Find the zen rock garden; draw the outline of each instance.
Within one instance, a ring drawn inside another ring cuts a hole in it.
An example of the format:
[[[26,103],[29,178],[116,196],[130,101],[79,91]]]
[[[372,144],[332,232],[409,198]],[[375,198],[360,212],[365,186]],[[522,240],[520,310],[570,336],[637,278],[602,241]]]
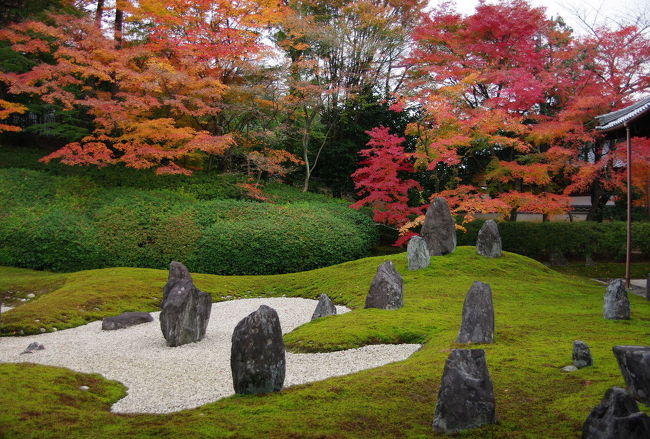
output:
[[[484,349],[469,349],[470,345],[495,343],[495,311],[491,285],[475,280],[465,295],[456,343],[466,347],[452,349],[445,363],[433,416],[432,429],[441,434],[453,434],[497,422],[495,393]],[[282,391],[285,381],[287,362],[280,319],[276,311],[265,304],[239,321],[231,335],[230,366],[235,394],[256,394]],[[583,439],[650,439],[650,418],[639,410],[637,402],[650,405],[650,346],[614,346],[613,351],[627,388],[612,387],[587,418],[583,428]],[[194,284],[190,271],[180,262],[171,262],[169,269],[168,280],[163,289],[160,318],[160,327],[167,346],[174,348],[203,340],[211,317],[212,301],[210,294],[200,291]],[[409,270],[423,270],[429,268],[432,259],[453,252],[456,247],[456,228],[446,201],[436,197],[427,211],[421,235],[412,237],[408,244],[406,257]],[[404,280],[391,260],[379,265],[366,296],[365,307],[398,313],[405,305]],[[604,297],[604,318],[610,320],[630,320],[630,303],[622,280],[617,279],[608,284]],[[497,222],[485,221],[479,232],[476,245],[477,254],[487,258],[504,257]],[[102,331],[118,330],[154,321],[153,317],[147,312],[127,312],[102,320]],[[561,369],[566,372],[574,372],[593,365],[591,349],[584,341],[574,340],[572,352],[572,364]],[[338,310],[327,294],[321,294],[311,317],[312,321],[336,315]],[[45,348],[40,343],[31,343],[22,354],[30,354]]]

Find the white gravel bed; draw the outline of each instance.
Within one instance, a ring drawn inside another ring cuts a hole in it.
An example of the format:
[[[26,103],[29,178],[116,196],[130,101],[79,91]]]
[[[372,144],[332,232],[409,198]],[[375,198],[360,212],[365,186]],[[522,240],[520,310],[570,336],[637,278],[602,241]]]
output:
[[[112,405],[112,411],[118,413],[168,413],[200,406],[234,394],[230,365],[231,336],[235,326],[240,320],[264,303],[278,312],[284,334],[310,320],[318,301],[298,298],[233,299],[233,301],[214,303],[206,336],[202,341],[174,348],[167,347],[160,328],[159,313],[151,313],[154,318],[153,322],[113,331],[102,331],[100,321],[75,328],[32,336],[0,338],[0,362],[28,362],[65,367],[84,373],[98,373],[109,379],[120,381],[128,388],[128,395]],[[406,359],[421,347],[417,344],[375,345],[340,352],[309,354],[287,354],[286,386],[306,383],[325,379],[329,377],[348,374]],[[33,341],[42,343],[46,349],[30,354],[19,355]],[[338,313],[348,312],[348,308],[337,306]]]

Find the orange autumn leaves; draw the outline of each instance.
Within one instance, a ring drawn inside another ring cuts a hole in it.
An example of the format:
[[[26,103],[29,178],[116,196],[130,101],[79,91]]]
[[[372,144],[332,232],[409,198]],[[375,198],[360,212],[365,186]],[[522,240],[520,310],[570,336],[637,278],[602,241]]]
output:
[[[147,0],[138,2],[122,1],[117,3],[125,17],[124,39],[117,45],[118,31],[113,39],[91,16],[50,15],[48,23],[30,21],[12,25],[0,32],[0,39],[8,41],[16,52],[40,57],[42,61],[25,74],[1,73],[0,78],[11,94],[37,96],[44,102],[59,105],[66,109],[83,108],[92,119],[93,129],[91,134],[47,156],[42,160],[60,159],[63,163],[101,165],[119,163],[136,168],[155,168],[158,173],[191,173],[182,163],[183,158],[194,152],[221,155],[234,144],[233,135],[218,131],[211,120],[222,111],[223,96],[228,88],[228,79],[241,63],[250,62],[263,48],[259,31],[280,18],[279,2],[263,0],[253,1],[200,1],[176,0],[172,2]],[[147,26],[148,36],[142,40],[138,33],[138,26]],[[8,107],[1,103],[7,111],[19,111],[20,107]]]

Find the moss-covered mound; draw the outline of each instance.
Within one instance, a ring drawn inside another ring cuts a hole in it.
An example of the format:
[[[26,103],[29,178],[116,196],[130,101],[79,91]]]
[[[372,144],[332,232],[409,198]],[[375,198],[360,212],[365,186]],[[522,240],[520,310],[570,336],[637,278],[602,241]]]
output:
[[[466,438],[579,438],[582,423],[610,385],[624,385],[611,349],[616,344],[647,344],[650,336],[650,303],[631,295],[632,321],[607,321],[602,318],[603,287],[578,278],[559,274],[532,260],[510,253],[499,259],[479,258],[472,247],[462,247],[449,256],[433,258],[430,268],[409,273],[404,254],[364,259],[314,271],[273,276],[227,277],[195,274],[195,283],[218,300],[233,297],[282,295],[314,298],[325,292],[337,302],[354,308],[353,312],[308,323],[284,337],[287,345],[293,351],[329,351],[375,343],[424,342],[424,348],[406,361],[344,377],[289,388],[277,394],[228,398],[196,409],[163,416],[144,415],[128,416],[110,414],[110,404],[126,392],[122,385],[98,377],[45,366],[4,364],[0,366],[0,430],[5,438],[228,438],[434,438],[431,425],[442,368],[459,329],[463,297],[475,279],[492,285],[496,316],[496,344],[483,345],[496,392],[498,424],[463,433]],[[35,291],[38,297],[3,316],[9,330],[35,331],[37,318],[45,328],[71,326],[128,310],[155,310],[166,278],[165,271],[119,268],[64,274],[54,274],[6,268],[0,270],[0,291],[14,299]],[[363,301],[378,264],[389,259],[394,260],[405,281],[405,306],[397,311],[363,310]],[[595,365],[569,374],[559,370],[571,362],[572,341],[581,338],[590,345]],[[80,384],[92,387],[88,393],[79,390]]]

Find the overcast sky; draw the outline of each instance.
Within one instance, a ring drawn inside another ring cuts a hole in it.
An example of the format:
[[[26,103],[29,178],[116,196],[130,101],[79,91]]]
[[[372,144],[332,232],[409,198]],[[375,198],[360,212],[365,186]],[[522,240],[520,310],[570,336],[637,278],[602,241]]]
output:
[[[545,7],[549,16],[555,16],[560,15],[575,31],[580,33],[584,32],[584,26],[577,17],[578,14],[586,18],[589,23],[593,24],[595,19],[601,22],[608,20],[624,19],[626,16],[636,17],[644,13],[648,16],[650,13],[650,2],[647,0],[529,0],[529,2],[535,6],[540,6]],[[458,11],[465,15],[473,13],[475,6],[479,3],[478,0],[455,0]],[[441,3],[444,0],[431,0],[429,4],[433,5]],[[487,3],[492,3],[497,2],[494,0],[488,0]]]

